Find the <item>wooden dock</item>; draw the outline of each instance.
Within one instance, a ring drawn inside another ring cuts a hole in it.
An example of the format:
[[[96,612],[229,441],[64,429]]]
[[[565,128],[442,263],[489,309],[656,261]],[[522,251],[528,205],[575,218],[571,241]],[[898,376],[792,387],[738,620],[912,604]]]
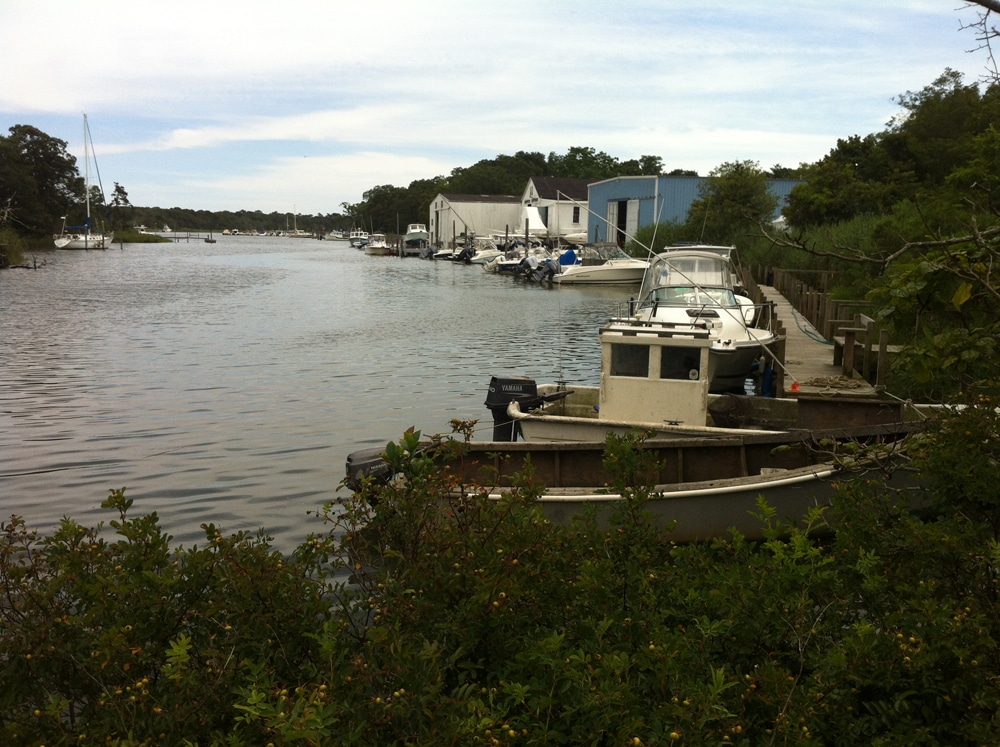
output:
[[[775,314],[784,334],[783,368],[779,366],[778,379],[778,396],[794,397],[798,395],[868,397],[876,397],[880,392],[860,375],[844,376],[843,366],[835,363],[835,346],[833,341],[825,339],[822,333],[793,307],[791,303],[772,286],[757,285],[764,300],[774,304]]]

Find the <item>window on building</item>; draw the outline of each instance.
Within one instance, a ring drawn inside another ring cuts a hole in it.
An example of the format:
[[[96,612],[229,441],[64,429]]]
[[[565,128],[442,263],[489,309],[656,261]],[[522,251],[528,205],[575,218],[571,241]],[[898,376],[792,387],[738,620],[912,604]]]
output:
[[[572,223],[576,224],[580,223],[580,206],[573,206]]]

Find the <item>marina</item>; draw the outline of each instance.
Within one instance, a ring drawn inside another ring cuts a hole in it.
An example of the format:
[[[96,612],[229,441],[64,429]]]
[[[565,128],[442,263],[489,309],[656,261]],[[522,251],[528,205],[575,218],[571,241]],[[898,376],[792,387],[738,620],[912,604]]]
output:
[[[215,523],[224,531],[263,530],[288,549],[319,528],[310,512],[346,493],[339,488],[348,454],[360,448],[379,448],[413,425],[427,435],[449,432],[450,419],[476,420],[474,440],[490,442],[494,423],[484,403],[491,376],[512,376],[598,386],[601,354],[597,331],[635,291],[626,288],[540,285],[482,271],[480,266],[406,258],[372,258],[340,241],[303,242],[281,237],[234,237],[217,234],[217,243],[130,244],[103,251],[42,253],[36,270],[0,274],[4,379],[0,386],[0,506],[4,515],[19,514],[40,531],[54,527],[63,515],[93,523],[109,517],[98,507],[110,490],[125,486],[138,511],[155,511],[179,544],[202,541],[201,523]],[[830,377],[838,372],[830,345],[823,346]],[[789,331],[795,322],[778,308],[778,318]],[[789,364],[803,356],[789,348]]]

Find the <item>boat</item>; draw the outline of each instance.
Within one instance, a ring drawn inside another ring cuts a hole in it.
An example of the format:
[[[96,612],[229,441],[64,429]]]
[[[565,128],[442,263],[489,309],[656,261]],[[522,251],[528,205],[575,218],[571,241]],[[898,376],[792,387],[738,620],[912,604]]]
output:
[[[366,255],[373,256],[388,256],[393,254],[393,250],[387,243],[385,235],[380,233],[374,233],[369,235],[368,240],[363,249]]]
[[[216,243],[216,239],[215,239],[211,230],[210,229],[208,237],[205,237],[204,240],[205,243]]]
[[[421,252],[429,243],[429,233],[425,224],[419,223],[409,223],[403,238],[402,250],[402,256],[420,256]]]
[[[578,284],[623,285],[637,285],[641,283],[649,267],[649,262],[626,254],[617,244],[601,244],[597,245],[586,245],[569,249],[560,256],[559,271],[553,278],[554,282],[561,285]]]
[[[529,465],[536,483],[544,487],[537,503],[551,521],[566,522],[592,505],[605,523],[622,494],[609,487],[614,479],[604,466],[610,435],[633,439],[652,459],[643,483],[652,487],[644,507],[662,522],[677,522],[671,536],[681,542],[721,536],[733,526],[754,540],[764,537],[765,525],[757,515],[759,495],[765,498],[781,519],[801,520],[813,507],[826,505],[835,491],[835,482],[856,473],[889,474],[885,466],[904,453],[907,436],[922,429],[935,410],[889,397],[803,395],[790,399],[741,394],[710,395],[707,371],[713,342],[707,330],[680,331],[615,319],[601,330],[602,364],[601,387],[577,387],[559,383],[539,386],[528,377],[492,377],[485,404],[494,418],[491,441],[431,439],[421,447],[459,480],[493,500],[502,500]],[[394,479],[379,449],[368,448],[348,455],[345,484],[356,491]],[[874,448],[879,459],[858,458],[860,443]]]
[[[728,436],[654,436],[634,441],[653,466],[645,476],[650,493],[643,506],[661,524],[675,524],[670,537],[680,543],[725,536],[733,527],[750,539],[763,539],[767,527],[759,512],[762,497],[774,509],[776,520],[802,521],[812,508],[828,506],[840,482],[856,476],[883,479],[898,487],[910,484],[913,475],[898,467],[904,461],[907,438],[923,429],[936,408],[888,400],[838,401],[839,415],[831,417],[832,402],[816,397],[778,404],[784,416],[800,417],[800,424],[819,426],[818,417],[829,427],[795,427],[780,431],[736,429]],[[543,489],[536,502],[548,520],[566,525],[592,507],[601,525],[606,527],[616,506],[623,498],[606,466],[607,439],[566,443],[500,440],[489,441],[433,439],[422,442],[422,448],[463,485],[473,486],[495,502],[509,494],[527,468]],[[393,478],[381,456],[385,448],[365,448],[347,456],[345,484],[360,492],[366,483],[387,484]],[[872,449],[868,457],[860,445]],[[755,405],[768,398],[757,397]]]
[[[356,248],[363,248],[368,242],[369,236],[368,232],[361,229],[352,229],[349,234],[348,238],[350,245]]]
[[[92,149],[92,143],[86,114],[83,114],[83,123],[85,178],[84,183],[86,214],[86,218],[84,226],[66,226],[66,216],[62,218],[62,227],[59,235],[54,238],[55,247],[59,249],[105,249],[113,242],[113,232],[92,232],[92,226],[90,196],[90,157]],[[103,202],[103,191],[101,187],[102,200]],[[100,183],[98,171],[98,183]]]
[[[769,328],[771,308],[768,304],[757,305],[743,293],[736,281],[733,266],[733,248],[697,244],[673,246],[654,255],[644,276],[637,301],[629,307],[629,315],[637,324],[670,328],[676,331],[707,332],[711,341],[709,367],[710,392],[740,391],[754,367],[776,341],[776,334]]]

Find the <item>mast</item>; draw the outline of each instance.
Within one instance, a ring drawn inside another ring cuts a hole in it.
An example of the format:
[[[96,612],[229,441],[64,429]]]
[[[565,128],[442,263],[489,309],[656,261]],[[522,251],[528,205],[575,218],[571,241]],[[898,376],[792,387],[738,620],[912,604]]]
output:
[[[89,162],[88,139],[89,130],[86,112],[83,115],[83,126],[85,170],[85,202],[86,206],[85,241],[89,243],[90,236],[91,218],[89,188]]]

